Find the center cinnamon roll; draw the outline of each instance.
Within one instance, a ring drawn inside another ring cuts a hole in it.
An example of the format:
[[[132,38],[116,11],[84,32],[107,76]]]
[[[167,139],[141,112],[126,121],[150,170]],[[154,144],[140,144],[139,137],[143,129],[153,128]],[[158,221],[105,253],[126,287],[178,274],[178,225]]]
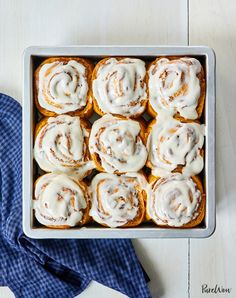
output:
[[[89,150],[98,170],[113,173],[122,173],[139,171],[145,164],[147,156],[146,148],[143,142],[144,136],[144,129],[141,123],[137,121],[120,117],[115,117],[108,114],[93,123],[89,141]]]

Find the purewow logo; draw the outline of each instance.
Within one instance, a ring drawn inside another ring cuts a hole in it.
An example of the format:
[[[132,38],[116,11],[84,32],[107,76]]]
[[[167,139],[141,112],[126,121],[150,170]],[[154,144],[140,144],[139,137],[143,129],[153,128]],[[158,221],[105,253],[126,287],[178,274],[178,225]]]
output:
[[[202,294],[230,294],[232,292],[232,288],[227,288],[217,284],[213,287],[211,287],[206,284],[202,284]]]

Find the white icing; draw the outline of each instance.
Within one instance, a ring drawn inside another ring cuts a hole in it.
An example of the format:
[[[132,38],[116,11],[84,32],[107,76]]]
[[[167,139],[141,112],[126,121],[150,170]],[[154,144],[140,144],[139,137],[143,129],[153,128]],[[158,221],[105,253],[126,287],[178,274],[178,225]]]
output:
[[[119,114],[125,116],[133,116],[144,112],[145,108],[142,104],[145,99],[146,101],[146,84],[143,82],[146,74],[145,64],[141,59],[125,58],[121,60],[117,60],[116,58],[110,58],[102,65],[101,65],[97,71],[97,76],[93,83],[93,93],[101,110],[106,113]]]
[[[92,216],[95,221],[101,224],[104,224],[110,227],[117,227],[122,226],[135,219],[138,214],[139,208],[139,196],[137,188],[139,185],[143,190],[147,186],[147,182],[143,175],[136,173],[128,173],[120,176],[113,174],[105,173],[101,173],[96,175],[92,181],[90,188],[90,190],[92,201],[92,206],[90,210],[90,216]]]
[[[36,184],[35,191],[35,200],[33,200],[33,208],[35,211],[35,215],[37,219],[41,224],[54,226],[55,225],[65,225],[74,226],[83,220],[83,211],[87,206],[86,197],[85,199],[84,193],[79,184],[74,181],[70,176],[62,174],[59,175],[50,173],[42,176]]]
[[[150,103],[153,109],[158,113],[162,110],[168,109],[174,113],[178,112],[183,117],[187,119],[197,119],[198,115],[196,109],[200,95],[200,83],[197,75],[201,70],[201,64],[196,58],[182,58],[174,60],[170,60],[167,58],[162,58],[150,67],[148,74],[149,74],[149,83],[148,81]],[[183,93],[181,90],[182,88],[186,90]]]
[[[178,164],[184,166],[182,172],[187,176],[196,175],[202,171],[204,164],[203,158],[200,153],[204,143],[205,126],[197,123],[183,123],[162,112],[158,116],[148,137],[147,143],[148,155],[148,159],[153,168],[152,173],[154,176],[161,177],[168,175],[172,171],[177,168]]]
[[[71,175],[69,176],[73,177],[78,180],[81,180],[87,176],[91,173],[91,170],[95,169],[95,164],[94,162],[89,160],[89,161],[86,162],[82,164],[77,168],[74,168],[68,171],[66,174]],[[53,171],[55,172],[59,172],[60,174],[60,171]]]
[[[88,132],[83,128],[81,127],[80,118],[78,117],[73,117],[66,115],[59,115],[61,116],[53,117],[49,118],[47,123],[39,132],[37,136],[35,141],[34,154],[35,158],[41,169],[48,172],[69,172],[73,170],[77,170],[78,175],[80,170],[85,173],[83,167],[89,161],[85,159],[85,154],[87,149],[85,143],[84,138],[89,136]]]
[[[101,161],[101,164],[105,171],[110,173],[119,172],[132,172],[139,171],[145,164],[147,157],[147,151],[145,146],[139,136],[140,130],[140,124],[136,121],[128,119],[121,119],[107,114],[93,123],[89,141],[89,149],[92,154],[98,154]]]
[[[63,62],[57,61],[50,63],[44,64],[41,68],[39,72],[38,97],[38,101],[40,106],[48,110],[56,113],[61,114],[76,110],[81,109],[86,105],[87,101],[88,85],[86,75],[86,69],[84,65],[74,60],[70,60],[65,65]]]
[[[159,225],[167,225],[175,227],[179,227],[189,222],[197,217],[198,213],[197,211],[201,200],[201,193],[197,186],[191,177],[186,177],[180,173],[176,173],[168,176],[168,177],[159,179],[152,184],[152,192],[147,201],[147,212],[152,219]]]

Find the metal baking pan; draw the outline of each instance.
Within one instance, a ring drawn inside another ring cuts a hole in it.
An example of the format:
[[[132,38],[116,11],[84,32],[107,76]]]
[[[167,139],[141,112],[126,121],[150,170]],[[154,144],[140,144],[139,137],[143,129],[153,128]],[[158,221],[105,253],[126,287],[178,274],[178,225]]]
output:
[[[32,238],[203,238],[208,237],[215,231],[215,56],[214,52],[211,48],[203,46],[76,46],[54,47],[40,47],[36,46],[27,48],[24,53],[23,99],[23,207],[23,229],[25,234]],[[54,56],[73,56],[86,57],[95,61],[105,56],[132,56],[139,57],[147,62],[153,60],[158,56],[190,56],[195,57],[200,60],[205,70],[206,80],[206,92],[205,113],[204,113],[206,129],[205,148],[205,164],[203,176],[206,194],[206,213],[205,218],[201,225],[195,228],[186,229],[168,228],[160,228],[152,223],[144,223],[137,227],[133,228],[105,228],[96,224],[92,224],[86,227],[63,230],[50,229],[42,226],[37,226],[33,217],[32,207],[33,189],[35,167],[35,163],[33,159],[33,126],[36,120],[37,114],[34,104],[33,95],[33,73],[38,64],[45,58]]]

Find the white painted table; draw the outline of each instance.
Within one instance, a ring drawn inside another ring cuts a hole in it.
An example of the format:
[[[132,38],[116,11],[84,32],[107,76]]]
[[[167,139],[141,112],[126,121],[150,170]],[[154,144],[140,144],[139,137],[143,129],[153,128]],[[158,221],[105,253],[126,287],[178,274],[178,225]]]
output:
[[[236,188],[235,177],[236,155],[236,119],[235,115],[236,107],[235,79],[236,57],[236,4],[234,0],[227,1],[227,6],[223,0],[189,0],[159,0],[27,0],[0,0],[0,91],[8,94],[21,101],[22,87],[22,53],[25,47],[31,45],[100,44],[150,44],[154,45],[175,44],[207,45],[215,49],[217,58],[217,228],[215,233],[211,238],[202,240],[190,240],[186,239],[178,240],[133,240],[134,245],[141,262],[151,278],[150,287],[153,298],[192,298],[209,297],[236,298]],[[79,297],[120,298],[126,296],[93,282]],[[232,289],[230,294],[202,294],[202,283],[214,288],[215,284]],[[0,288],[0,298],[15,297],[8,288]]]

